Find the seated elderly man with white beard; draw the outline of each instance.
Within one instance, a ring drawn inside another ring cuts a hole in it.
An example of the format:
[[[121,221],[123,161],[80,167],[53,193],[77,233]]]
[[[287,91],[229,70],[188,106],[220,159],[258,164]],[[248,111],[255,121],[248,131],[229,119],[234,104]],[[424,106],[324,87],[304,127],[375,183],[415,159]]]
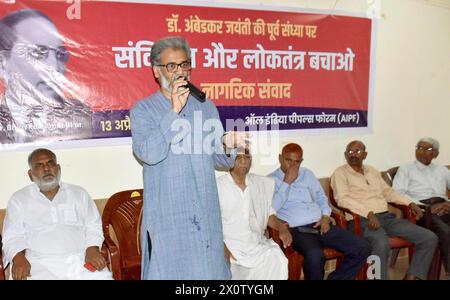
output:
[[[111,273],[105,267],[106,263],[99,250],[104,238],[102,231],[100,216],[95,204],[86,191],[78,186],[60,182],[61,169],[55,154],[47,149],[36,149],[28,157],[29,170],[28,174],[33,183],[14,193],[8,203],[3,232],[3,248],[5,255],[4,259],[12,264],[11,278],[16,280],[31,279],[112,279]]]
[[[278,230],[280,239],[285,247],[291,246],[292,236],[285,223],[278,219],[272,207],[272,201],[274,193],[275,181],[271,178],[250,173],[251,161],[251,154],[237,154],[234,166],[229,173],[218,178],[217,182],[222,219],[225,248],[225,254],[229,261],[233,280],[283,280],[288,279],[288,261],[278,245],[272,239],[268,239],[264,234],[267,227]]]

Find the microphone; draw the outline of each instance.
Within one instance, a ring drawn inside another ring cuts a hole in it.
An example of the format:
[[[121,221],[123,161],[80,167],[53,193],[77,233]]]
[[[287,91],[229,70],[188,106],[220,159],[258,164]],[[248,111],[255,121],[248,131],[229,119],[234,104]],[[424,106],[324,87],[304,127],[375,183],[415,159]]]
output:
[[[184,87],[189,89],[191,94],[200,102],[205,102],[206,96],[206,94],[199,89],[185,78],[186,77],[179,75],[176,79],[184,78],[187,82],[187,84],[182,87]]]
[[[200,102],[205,102],[205,100],[206,96],[204,92],[203,92],[194,85],[191,82],[187,81],[187,85],[184,86],[187,88],[189,88],[191,94]]]

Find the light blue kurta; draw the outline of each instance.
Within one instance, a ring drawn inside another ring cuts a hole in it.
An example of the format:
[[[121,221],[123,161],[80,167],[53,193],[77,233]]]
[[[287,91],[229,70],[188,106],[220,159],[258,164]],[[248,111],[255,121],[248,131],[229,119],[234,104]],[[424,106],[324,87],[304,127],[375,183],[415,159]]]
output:
[[[224,258],[224,247],[219,202],[214,170],[214,166],[229,168],[233,166],[234,159],[223,154],[218,154],[222,149],[221,138],[224,132],[215,106],[209,99],[202,104],[190,95],[186,105],[178,115],[172,109],[170,101],[163,96],[160,91],[136,103],[131,112],[132,136],[134,153],[143,163],[144,191],[144,200],[142,230],[142,279],[230,279],[231,275]],[[151,252],[149,257],[147,231],[151,241]],[[216,137],[215,142],[211,142],[211,137]]]

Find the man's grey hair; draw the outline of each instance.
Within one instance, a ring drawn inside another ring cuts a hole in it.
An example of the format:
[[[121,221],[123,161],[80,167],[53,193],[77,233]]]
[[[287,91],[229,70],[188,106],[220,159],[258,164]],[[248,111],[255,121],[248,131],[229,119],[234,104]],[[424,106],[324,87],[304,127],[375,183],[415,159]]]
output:
[[[191,53],[189,45],[187,41],[183,37],[177,36],[170,36],[162,39],[154,43],[152,47],[151,54],[151,62],[153,66],[161,64],[160,57],[161,59],[161,53],[166,49],[179,49],[184,51],[189,61],[191,60]]]
[[[438,151],[440,146],[439,142],[435,139],[430,137],[424,137],[426,138],[422,138],[416,143],[418,144],[422,142],[425,143],[431,144],[433,149],[437,151]]]
[[[354,140],[350,142],[349,142],[346,147],[348,148],[351,144],[358,143],[362,145],[363,147],[362,151],[363,150],[366,151],[366,147],[364,143],[362,141],[358,140]]]
[[[31,169],[32,167],[32,161],[33,157],[39,153],[44,152],[45,152],[51,155],[55,162],[57,162],[57,159],[55,153],[48,149],[44,148],[38,148],[31,152],[28,157],[28,164]]]
[[[51,23],[54,24],[52,20],[48,16],[41,12],[37,10],[33,9],[23,9],[12,12],[0,20],[0,51],[3,51],[5,56],[9,57],[11,49],[13,48],[15,42],[18,38],[17,33],[14,27],[20,22],[30,18],[41,18],[45,19]]]

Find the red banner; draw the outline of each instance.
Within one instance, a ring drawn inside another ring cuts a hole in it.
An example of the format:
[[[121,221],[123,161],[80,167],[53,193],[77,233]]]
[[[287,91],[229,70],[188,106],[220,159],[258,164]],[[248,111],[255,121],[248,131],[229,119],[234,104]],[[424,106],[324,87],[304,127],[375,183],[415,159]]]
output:
[[[67,55],[66,60],[55,63],[56,69],[65,62],[64,70],[55,70],[57,76],[46,76],[46,81],[60,79],[64,99],[72,99],[58,109],[68,114],[75,106],[76,114],[87,116],[91,121],[86,131],[73,130],[76,126],[87,127],[84,117],[74,118],[65,122],[54,113],[42,114],[43,124],[31,120],[33,115],[31,106],[21,106],[30,96],[17,100],[8,99],[22,92],[13,81],[18,77],[24,79],[19,68],[7,68],[3,69],[2,124],[0,139],[3,144],[44,141],[123,137],[130,136],[129,109],[142,98],[154,92],[159,88],[153,77],[150,61],[150,51],[154,41],[168,35],[182,35],[188,40],[192,49],[192,62],[191,81],[201,88],[217,105],[224,124],[226,119],[243,119],[247,125],[276,125],[281,129],[299,129],[353,127],[367,127],[370,79],[372,21],[366,18],[295,12],[257,10],[251,9],[127,3],[84,2],[71,4],[57,1],[16,1],[16,4],[0,4],[0,17],[3,18],[21,9],[32,9],[41,12],[56,28],[56,35],[51,28],[47,32],[57,40],[58,32],[61,37],[61,48],[45,44],[49,39],[42,30],[37,31],[24,52],[23,59],[34,66],[34,72],[39,73],[38,65],[47,61],[29,54],[39,45],[46,55]],[[38,105],[41,111],[53,111],[56,105]],[[1,52],[21,52],[16,45]],[[33,89],[33,81],[18,87]],[[30,25],[29,31],[38,30],[39,25]],[[59,53],[52,48],[65,49],[67,53]],[[7,92],[8,88],[16,87],[15,93]],[[46,89],[52,89],[53,85],[47,84]],[[10,57],[6,56],[2,59],[7,62]],[[6,34],[1,30],[2,39]],[[15,72],[15,77],[7,73]]]

